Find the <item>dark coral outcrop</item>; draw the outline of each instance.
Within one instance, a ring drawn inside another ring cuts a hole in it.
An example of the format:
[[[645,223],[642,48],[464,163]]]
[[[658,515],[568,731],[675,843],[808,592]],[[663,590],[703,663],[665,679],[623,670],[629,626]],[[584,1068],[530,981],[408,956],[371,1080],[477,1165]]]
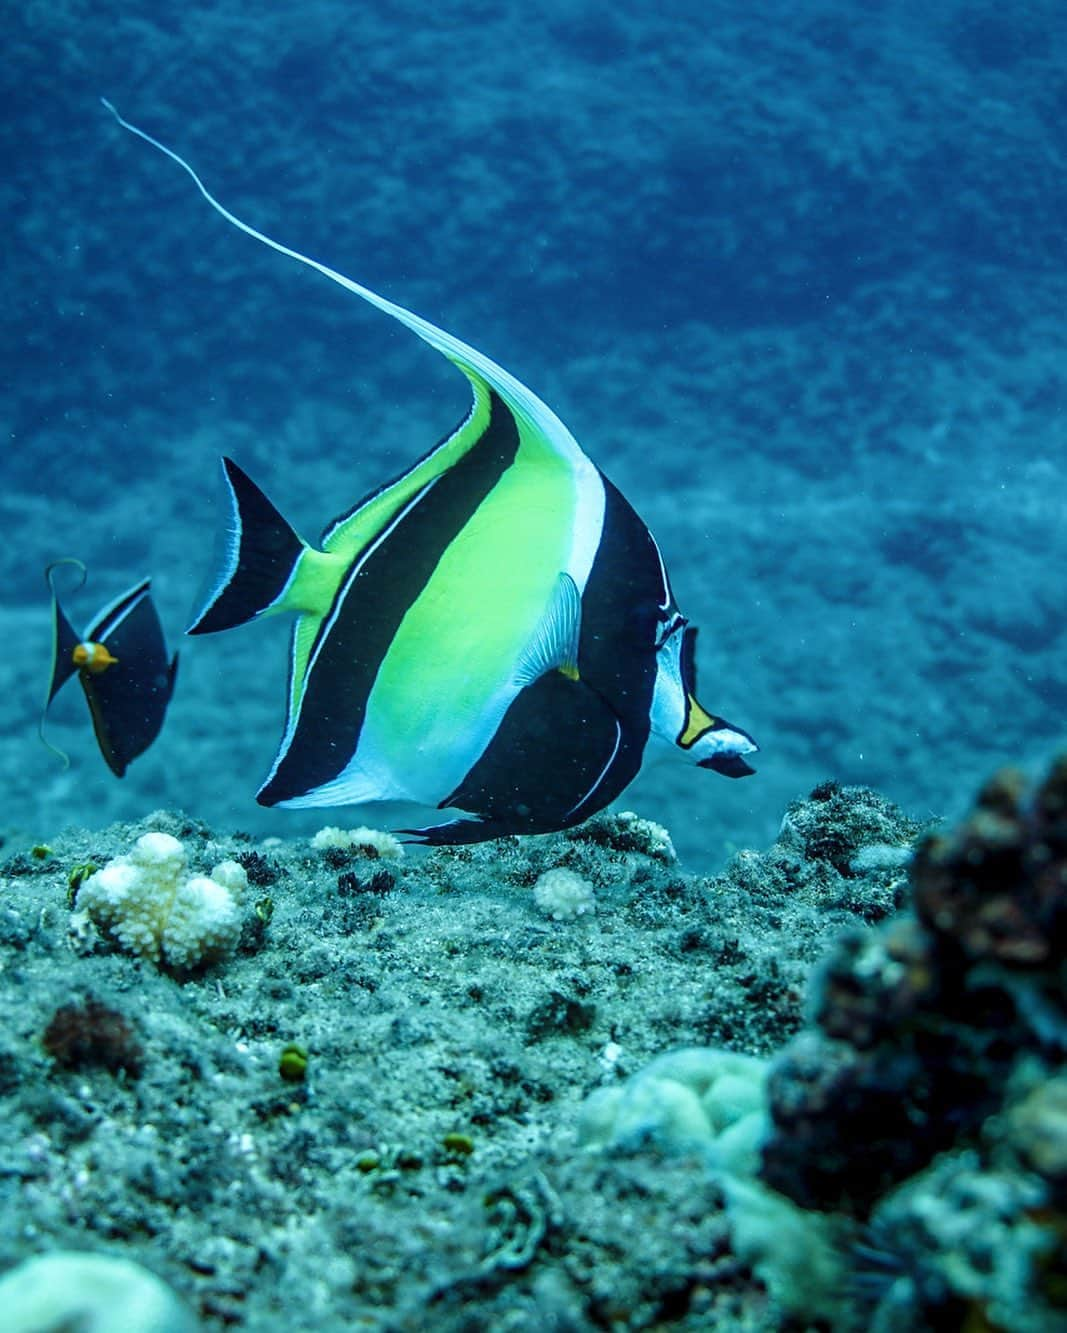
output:
[[[1023,778],[1012,770],[998,774],[982,789],[972,813],[954,832],[929,834],[920,842],[909,870],[911,909],[867,931],[843,935],[823,967],[813,993],[814,1029],[803,1033],[776,1061],[768,1084],[773,1129],[764,1150],[763,1175],[767,1182],[804,1206],[866,1215],[889,1189],[926,1167],[938,1152],[976,1142],[988,1117],[1003,1106],[1005,1089],[1023,1059],[1056,1061],[1067,1046],[1064,968],[1067,961],[1067,760],[1060,760],[1029,800]]]

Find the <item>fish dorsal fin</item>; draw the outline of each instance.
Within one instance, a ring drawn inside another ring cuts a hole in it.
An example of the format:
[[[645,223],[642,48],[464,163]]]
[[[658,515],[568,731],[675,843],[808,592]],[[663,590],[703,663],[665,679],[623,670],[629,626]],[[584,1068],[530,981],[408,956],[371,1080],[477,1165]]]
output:
[[[557,577],[551,599],[517,665],[514,677],[515,684],[522,689],[551,671],[557,670],[571,679],[578,680],[578,652],[581,623],[581,596],[574,580],[568,573],[562,572]]]
[[[125,119],[105,97],[100,100],[121,126],[166,155],[188,174],[207,203],[234,227],[276,251],[311,268],[405,325],[459,368],[477,390],[480,382],[497,392],[531,436],[531,441],[580,465],[589,465],[569,430],[550,408],[520,381],[484,354],[412,312],[320,262],[262,233],[233,214],[210,193],[194,169],[178,154],[148,133]]]
[[[403,473],[373,490],[348,511],[334,520],[322,534],[321,547],[326,553],[351,559],[385,530],[390,522],[430,489],[435,481],[487,437],[492,413],[491,391],[479,377],[468,376],[474,394],[470,410],[458,427]]]
[[[73,650],[83,638],[74,628],[60,604],[53,577],[54,570],[61,566],[70,565],[76,568],[80,574],[79,588],[85,583],[86,569],[82,562],[68,557],[50,563],[45,570],[45,579],[52,596],[53,629],[52,664],[50,682],[42,716],[60,689],[78,671],[73,659]]]
[[[38,735],[43,745],[62,760],[65,768],[71,766],[67,753],[51,743],[45,735],[45,723],[48,710],[58,691],[78,671],[73,659],[73,650],[81,639],[60,605],[53,579],[53,571],[61,565],[72,565],[79,570],[81,577],[79,587],[85,582],[86,570],[83,563],[72,558],[65,558],[50,563],[45,570],[45,578],[52,596],[53,635],[52,650],[52,666],[47,695],[38,719]]]

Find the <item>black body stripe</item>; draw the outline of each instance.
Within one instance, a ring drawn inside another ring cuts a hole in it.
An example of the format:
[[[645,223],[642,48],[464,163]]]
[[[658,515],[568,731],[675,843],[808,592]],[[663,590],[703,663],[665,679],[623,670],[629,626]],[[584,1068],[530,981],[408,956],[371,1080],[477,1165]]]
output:
[[[374,680],[405,613],[426,586],[442,555],[514,460],[520,443],[517,425],[507,405],[493,392],[488,426],[476,445],[434,482],[411,512],[365,561],[349,588],[347,578],[343,580],[311,653],[316,662],[308,677],[300,706],[300,717],[287,753],[256,799],[269,806],[303,794],[337,777],[354,755]]]
[[[696,647],[698,628],[694,626],[687,626],[683,631],[683,636],[679,659],[680,676],[683,689],[689,696],[695,696],[697,692]]]
[[[604,477],[605,509],[602,536],[582,598],[582,623],[578,658],[579,682],[552,671],[521,691],[509,708],[492,741],[460,785],[441,805],[459,808],[479,818],[416,831],[428,843],[435,845],[474,842],[506,834],[553,831],[578,823],[608,805],[637,775],[647,741],[656,672],[656,654],[663,607],[669,596],[658,551],[648,530],[622,494]]]
[[[602,538],[582,597],[582,623],[578,662],[580,677],[605,700],[622,724],[627,735],[644,746],[650,730],[650,715],[656,675],[656,651],[662,606],[670,591],[665,588],[661,561],[650,532],[620,491],[604,476],[605,508]]]

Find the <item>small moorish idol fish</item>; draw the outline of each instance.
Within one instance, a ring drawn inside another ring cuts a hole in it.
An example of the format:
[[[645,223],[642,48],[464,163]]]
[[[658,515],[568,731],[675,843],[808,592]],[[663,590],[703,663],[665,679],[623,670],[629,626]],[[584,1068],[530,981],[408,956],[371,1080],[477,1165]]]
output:
[[[159,734],[174,687],[178,657],[168,658],[160,621],[150,593],[150,579],[141,581],[99,612],[83,635],[78,635],[60,604],[52,576],[57,567],[68,564],[79,568],[84,584],[85,568],[80,561],[65,559],[50,563],[44,574],[52,595],[53,625],[53,652],[50,685],[38,728],[42,741],[69,763],[68,757],[44,738],[43,729],[47,711],[59,690],[74,674],[78,676],[88,703],[96,738],[105,761],[116,776],[123,777],[128,765],[149,747]]]
[[[276,251],[307,265],[402,323],[453,363],[470,382],[474,402],[461,424],[403,474],[374,491],[327,527],[317,548],[301,539],[259,488],[229,459],[222,461],[231,515],[223,559],[188,630],[195,634],[224,630],[277,611],[294,613],[286,728],[274,765],[256,798],[263,805],[297,807],[404,801],[468,816],[409,832],[431,844],[470,843],[505,834],[553,831],[576,824],[610,803],[636,777],[651,733],[665,737],[693,763],[736,778],[753,772],[743,757],[758,749],[750,735],[704,709],[695,698],[694,630],[678,610],[656,542],[628,502],[583,452],[565,425],[534,393],[486,356],[408,310],[243,223],[212,196],[187,162],[106,104],[118,121],[187,171],[205,200],[233,226]]]

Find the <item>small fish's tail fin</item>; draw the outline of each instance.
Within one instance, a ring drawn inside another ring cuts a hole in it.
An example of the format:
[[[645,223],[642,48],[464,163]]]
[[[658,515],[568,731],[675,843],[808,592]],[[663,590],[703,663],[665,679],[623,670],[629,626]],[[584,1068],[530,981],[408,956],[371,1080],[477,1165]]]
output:
[[[273,611],[303,609],[295,604],[290,594],[301,557],[310,550],[259,487],[230,458],[222,458],[223,473],[229,505],[228,522],[212,573],[186,633],[193,634],[209,633],[238,626]]]
[[[53,634],[51,674],[47,695],[38,720],[38,734],[41,741],[46,747],[63,760],[65,767],[69,767],[69,756],[49,741],[44,734],[44,725],[48,709],[59,690],[78,670],[73,654],[81,639],[61,607],[53,580],[53,571],[61,565],[73,565],[81,572],[79,587],[85,582],[86,570],[83,563],[73,558],[65,558],[50,563],[45,570],[45,578],[52,596]]]

